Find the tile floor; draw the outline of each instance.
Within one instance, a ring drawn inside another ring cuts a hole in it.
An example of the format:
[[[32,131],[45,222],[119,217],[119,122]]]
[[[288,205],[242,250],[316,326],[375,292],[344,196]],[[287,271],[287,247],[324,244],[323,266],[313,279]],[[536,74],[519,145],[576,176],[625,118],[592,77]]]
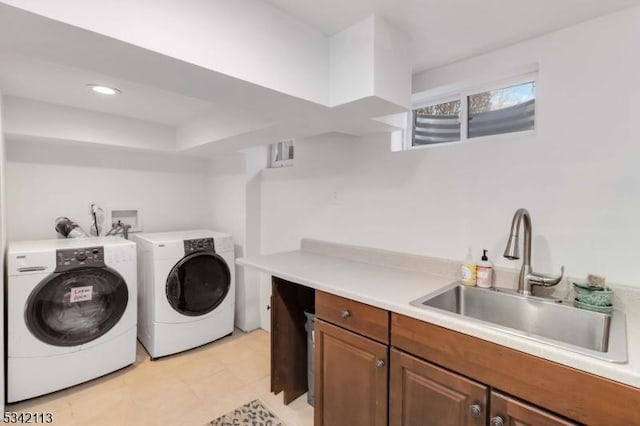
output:
[[[142,346],[138,344],[137,359],[134,365],[90,382],[38,398],[6,406],[5,411],[53,412],[56,425],[190,425],[200,426],[254,399],[258,398],[289,426],[304,426],[313,424],[313,408],[307,404],[306,394],[287,406],[282,404],[282,395],[273,395],[269,390],[269,369],[270,363],[269,334],[261,329],[247,334],[237,330],[231,336],[190,351],[152,361]]]

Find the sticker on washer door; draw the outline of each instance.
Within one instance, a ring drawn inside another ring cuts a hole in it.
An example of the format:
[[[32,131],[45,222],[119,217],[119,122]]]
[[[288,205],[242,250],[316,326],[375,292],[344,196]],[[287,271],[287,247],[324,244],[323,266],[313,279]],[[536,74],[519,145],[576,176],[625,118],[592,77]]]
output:
[[[70,303],[92,300],[93,286],[85,286],[81,287],[77,287],[71,288]]]

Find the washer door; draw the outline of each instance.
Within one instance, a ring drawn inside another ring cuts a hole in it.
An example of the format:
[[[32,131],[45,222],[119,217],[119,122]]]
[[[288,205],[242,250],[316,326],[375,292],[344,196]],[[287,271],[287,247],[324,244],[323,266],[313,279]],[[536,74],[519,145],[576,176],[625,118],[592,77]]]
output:
[[[126,310],[129,295],[126,283],[118,272],[108,267],[94,268],[76,269],[51,275],[38,284],[27,300],[25,315],[26,324],[31,333],[41,341],[56,346],[72,346],[81,345],[101,337],[116,325]]]
[[[229,268],[223,258],[212,252],[196,252],[186,256],[173,267],[168,276],[166,284],[166,297],[172,308],[183,315],[192,316],[201,316],[213,311],[224,299],[229,292],[231,280]]]

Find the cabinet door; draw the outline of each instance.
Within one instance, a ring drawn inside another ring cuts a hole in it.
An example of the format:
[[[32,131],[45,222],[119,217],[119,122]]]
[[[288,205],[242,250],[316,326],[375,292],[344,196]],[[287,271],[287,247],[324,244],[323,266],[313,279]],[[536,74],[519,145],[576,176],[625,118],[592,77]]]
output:
[[[491,394],[491,411],[490,426],[562,426],[577,425],[571,422],[550,413],[493,390]]]
[[[315,426],[382,426],[387,424],[388,367],[387,369],[388,347],[372,340],[316,319],[315,326],[315,335],[316,339],[314,368],[315,402]]]
[[[284,405],[288,404],[307,392],[308,388],[307,357],[307,334],[305,328],[306,319],[304,311],[314,307],[314,290],[273,276],[272,283],[272,294],[271,305],[272,321],[271,344],[271,391],[277,394],[283,391]]]
[[[390,426],[462,426],[471,425],[476,426],[485,425],[487,421],[487,410],[488,388],[478,383],[392,348],[390,367]]]

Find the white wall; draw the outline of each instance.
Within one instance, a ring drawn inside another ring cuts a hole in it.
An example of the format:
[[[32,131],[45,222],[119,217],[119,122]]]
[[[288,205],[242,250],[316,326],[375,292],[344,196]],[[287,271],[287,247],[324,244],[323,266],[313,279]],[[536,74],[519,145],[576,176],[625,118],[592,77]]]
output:
[[[247,220],[247,174],[244,154],[231,154],[208,159],[186,158],[175,155],[151,154],[145,152],[112,148],[95,148],[82,143],[58,143],[20,138],[8,142],[7,185],[7,219],[9,227],[8,240],[23,240],[56,238],[54,219],[59,216],[68,216],[89,233],[91,221],[88,211],[90,202],[98,202],[109,208],[142,209],[144,232],[154,232],[206,228],[233,234],[237,256],[244,256],[247,249],[246,238]],[[246,331],[259,327],[259,290],[257,275],[247,277],[243,268],[236,268],[236,298],[239,308],[236,312],[236,325]]]
[[[103,202],[107,208],[142,209],[144,232],[205,228],[209,223],[207,197],[206,162],[200,160],[111,149],[94,149],[78,145],[20,140],[16,141],[10,140],[7,147],[6,179],[8,240],[21,240],[55,238],[54,221],[57,216],[68,216],[88,232],[90,228],[89,202]]]
[[[372,95],[374,87],[374,43],[375,39],[374,16],[371,16],[330,37],[330,105],[339,105]]]
[[[342,196],[342,188],[345,183],[346,171],[355,159],[351,153],[354,147],[353,138],[344,135],[330,134],[312,138],[295,140],[295,164],[291,167],[264,169],[261,173],[261,186],[260,191],[261,209],[260,213],[261,253],[269,253],[299,248],[300,238],[309,234],[317,234],[322,232],[329,220],[328,214],[336,208]]]
[[[210,160],[206,192],[203,196],[208,204],[209,214],[207,227],[216,231],[229,233],[233,235],[235,247],[235,257],[241,257],[246,255],[246,190],[245,159],[242,153],[220,155]],[[253,302],[252,293],[245,283],[246,272],[244,268],[236,267],[236,307],[235,320],[236,326],[244,330],[251,330],[257,328],[257,301]]]
[[[502,136],[455,145],[442,146],[408,152],[389,153],[389,136],[369,136],[352,143],[333,136],[321,143],[300,141],[296,148],[296,165],[288,170],[266,170],[262,176],[262,252],[267,253],[297,248],[301,237],[310,237],[461,260],[470,246],[477,256],[484,247],[499,266],[520,266],[501,257],[514,211],[521,206],[530,209],[533,221],[533,264],[536,271],[556,273],[564,263],[567,275],[580,277],[592,272],[606,276],[612,282],[640,287],[636,268],[640,253],[640,174],[636,124],[640,106],[640,58],[637,54],[637,42],[640,38],[640,8],[634,8],[414,77],[414,92],[499,73],[503,70],[538,62],[537,102],[538,116],[536,134]],[[345,156],[349,161],[334,164]]]
[[[411,44],[409,36],[392,27],[379,17],[373,15],[330,37],[330,67],[329,71],[330,105],[335,106],[365,98],[375,96],[406,108],[410,107],[412,58],[411,54]]]
[[[162,151],[175,151],[176,138],[176,132],[174,127],[146,121],[66,106],[13,97],[7,97],[5,101],[5,133],[30,139],[41,138],[91,143],[101,145]]]
[[[215,156],[209,163],[209,173],[207,179],[207,192],[205,196],[209,205],[209,228],[232,234],[234,238],[236,257],[256,255],[260,253],[260,183],[258,174],[267,164],[267,146],[260,146],[248,149],[241,153]],[[238,328],[248,331],[261,327],[261,316],[265,315],[266,303],[261,307],[260,286],[260,278],[257,272],[240,267],[236,267],[236,306],[235,323]]]
[[[3,290],[5,287],[4,278],[4,266],[6,239],[6,214],[5,191],[5,145],[3,129],[3,109],[4,99],[0,91],[0,270],[2,274],[0,277],[0,283]],[[4,331],[4,290],[0,294],[0,329]],[[4,385],[0,389],[0,411],[4,411]],[[0,381],[4,381],[5,376],[4,363],[0,368]],[[4,357],[4,338],[0,343],[0,356]]]
[[[407,34],[390,25],[379,17],[375,15],[374,26],[374,60],[375,96],[389,101],[409,109],[411,105],[411,82],[409,76],[411,75],[413,62],[411,37]]]

